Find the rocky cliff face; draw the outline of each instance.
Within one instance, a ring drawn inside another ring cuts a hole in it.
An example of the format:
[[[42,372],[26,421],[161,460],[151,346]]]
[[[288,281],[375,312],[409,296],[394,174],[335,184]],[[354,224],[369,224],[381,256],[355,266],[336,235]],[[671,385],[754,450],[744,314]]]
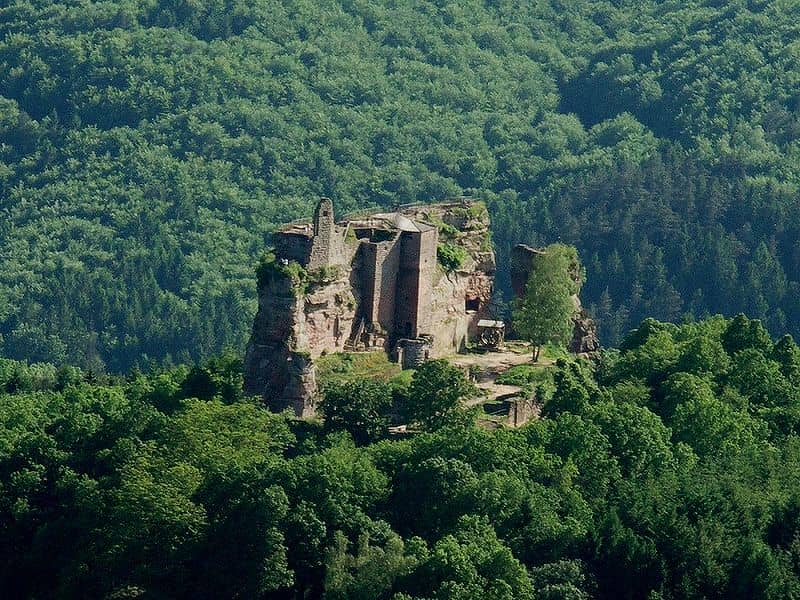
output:
[[[375,241],[375,232],[363,220],[337,224],[333,229],[340,232],[332,263],[311,269],[286,256],[275,256],[261,265],[259,272],[259,305],[245,359],[245,389],[247,393],[261,396],[272,410],[291,410],[300,417],[313,414],[316,402],[315,359],[324,353],[355,349],[394,352],[396,344],[406,337],[399,322],[392,332],[365,321],[366,304],[375,298],[375,277],[366,251],[368,240]],[[481,203],[458,201],[449,203],[413,207],[400,212],[408,221],[433,225],[438,231],[438,247],[452,259],[420,270],[424,277],[419,330],[431,358],[454,353],[476,337],[478,320],[486,317],[493,288],[495,260],[491,245],[488,213]],[[403,280],[383,277],[379,283],[383,290],[381,307],[401,296]],[[390,213],[372,215],[380,222],[400,222]],[[386,245],[403,233],[389,224]],[[312,246],[320,240],[314,238],[308,242]],[[357,238],[369,234],[371,238]]]
[[[589,354],[600,350],[600,345],[595,322],[581,305],[580,301],[576,295],[575,297],[577,303],[576,312],[572,317],[573,325],[573,337],[569,346],[569,351],[576,354]]]
[[[496,266],[491,241],[488,211],[481,203],[462,201],[410,207],[396,213],[376,213],[351,221],[332,223],[333,203],[324,199],[318,206],[314,224],[288,227],[276,247],[276,253],[259,267],[259,307],[245,359],[245,392],[261,396],[272,411],[290,410],[300,417],[314,414],[317,391],[314,360],[324,353],[352,350],[386,351],[393,357],[407,348],[410,358],[445,356],[456,352],[478,338],[478,320],[488,317]],[[569,350],[578,353],[593,352],[599,348],[595,327],[575,295],[574,335]],[[512,253],[512,282],[516,295],[522,294],[534,261],[543,252],[520,244]],[[412,312],[403,301],[411,296],[414,300]],[[413,294],[408,294],[407,284],[415,286]],[[303,259],[310,249],[313,260]],[[409,325],[415,332],[409,340]]]
[[[300,416],[310,416],[314,411],[316,385],[310,356],[304,349],[306,336],[303,281],[289,270],[273,263],[261,267],[259,275],[259,308],[254,322],[252,336],[245,355],[245,392],[261,396],[270,409],[277,412],[288,409]]]

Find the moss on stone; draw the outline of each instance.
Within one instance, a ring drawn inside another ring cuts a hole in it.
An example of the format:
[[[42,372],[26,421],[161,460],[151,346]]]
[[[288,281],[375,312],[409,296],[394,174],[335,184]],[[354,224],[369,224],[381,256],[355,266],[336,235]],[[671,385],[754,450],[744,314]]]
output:
[[[443,221],[441,217],[435,214],[430,214],[426,216],[428,221],[437,228],[440,239],[447,241],[451,241],[456,239],[460,231],[455,227]]]
[[[469,216],[475,219],[480,219],[484,218],[488,215],[488,211],[486,205],[481,201],[474,202],[469,208],[468,211]]]
[[[480,250],[483,252],[488,252],[493,251],[494,247],[493,248],[493,243],[491,233],[487,230],[486,234],[483,237],[481,241]]]
[[[463,247],[445,242],[438,245],[437,250],[437,259],[440,265],[447,271],[454,271],[462,267],[468,256],[467,252]]]
[[[305,292],[309,292],[312,287],[317,286],[323,286],[332,282],[339,277],[340,271],[338,267],[334,265],[324,266],[309,272],[305,282]]]
[[[307,271],[298,263],[294,261],[289,261],[283,262],[278,260],[273,252],[267,252],[262,258],[257,268],[257,278],[259,289],[272,281],[283,278],[288,278],[291,282],[291,288],[299,294],[304,293],[309,279]]]

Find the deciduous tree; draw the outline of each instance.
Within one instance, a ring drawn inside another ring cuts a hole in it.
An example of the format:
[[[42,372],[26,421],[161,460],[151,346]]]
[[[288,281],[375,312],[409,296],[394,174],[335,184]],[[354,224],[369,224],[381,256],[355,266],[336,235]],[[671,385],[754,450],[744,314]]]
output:
[[[408,421],[418,423],[423,429],[434,430],[445,426],[462,423],[466,415],[463,401],[475,393],[475,388],[467,379],[465,373],[445,360],[439,359],[425,362],[413,375],[411,384],[403,401],[403,410]]]
[[[572,299],[576,284],[571,274],[575,272],[575,268],[563,246],[555,245],[547,248],[544,254],[537,255],[533,263],[523,297],[517,301],[513,315],[514,325],[519,334],[533,344],[533,360],[538,361],[542,345],[550,342],[564,344],[568,341],[572,331],[572,317],[575,311],[575,305]]]

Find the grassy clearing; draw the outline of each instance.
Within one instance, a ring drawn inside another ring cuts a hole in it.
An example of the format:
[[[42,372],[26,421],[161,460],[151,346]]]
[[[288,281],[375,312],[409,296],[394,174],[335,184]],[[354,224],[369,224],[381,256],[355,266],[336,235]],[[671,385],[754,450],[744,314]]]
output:
[[[504,345],[506,351],[512,352],[516,354],[531,354],[533,349],[529,343],[524,341],[516,340],[506,340]]]
[[[542,346],[539,361],[541,363],[555,362],[559,358],[568,358],[572,355],[565,348],[557,344],[548,343]],[[527,354],[532,355],[534,349],[529,342],[518,340],[506,340],[505,345],[505,350],[517,354]]]
[[[323,356],[315,360],[317,371],[317,383],[322,388],[331,384],[339,384],[358,379],[367,379],[389,381],[394,385],[401,386],[410,381],[413,371],[402,371],[400,365],[389,361],[387,355],[383,352],[373,352],[345,353],[334,353]]]
[[[545,358],[554,361],[560,358],[570,358],[575,356],[570,354],[564,346],[552,343],[548,343],[542,347],[540,359]]]

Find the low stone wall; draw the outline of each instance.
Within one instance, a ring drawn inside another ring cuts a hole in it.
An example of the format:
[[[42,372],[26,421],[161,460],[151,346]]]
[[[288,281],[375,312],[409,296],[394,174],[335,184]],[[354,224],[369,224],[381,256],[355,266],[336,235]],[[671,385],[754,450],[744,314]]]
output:
[[[508,411],[507,424],[512,427],[521,427],[532,419],[538,417],[540,413],[540,407],[536,400],[535,394],[528,397],[519,397],[509,400],[509,407]]]
[[[397,352],[400,358],[399,361],[403,369],[415,369],[422,365],[429,357],[431,348],[429,340],[419,339],[400,339],[397,345]]]

